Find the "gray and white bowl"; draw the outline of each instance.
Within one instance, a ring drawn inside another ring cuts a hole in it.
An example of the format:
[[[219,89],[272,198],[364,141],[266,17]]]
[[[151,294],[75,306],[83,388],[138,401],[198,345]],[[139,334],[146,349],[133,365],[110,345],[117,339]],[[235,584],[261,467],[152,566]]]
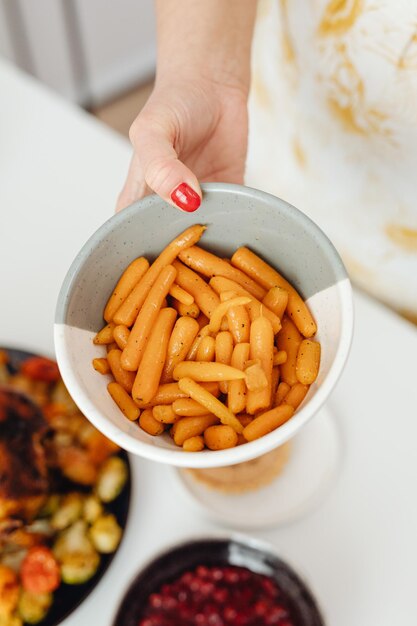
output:
[[[312,418],[327,399],[342,371],[348,355],[353,329],[353,312],[351,286],[344,266],[335,248],[319,227],[300,211],[277,197],[244,186],[216,183],[203,184],[203,202],[198,212],[191,214],[176,211],[157,196],[149,196],[113,216],[96,231],[83,247],[70,267],[59,294],[54,328],[56,355],[61,373],[70,393],[82,411],[100,431],[127,451],[153,460],[183,467],[217,467],[239,463],[259,456],[281,445],[292,437]],[[105,348],[92,343],[93,337],[103,325],[103,309],[114,286],[122,272],[133,259],[143,255],[153,260],[166,244],[186,228],[195,223],[203,223],[209,225],[201,241],[202,246],[222,256],[230,256],[239,246],[247,245],[282,273],[304,297],[318,324],[317,340],[322,344],[322,357],[319,375],[302,405],[288,422],[273,432],[255,441],[227,450],[189,453],[176,446],[168,434],[153,438],[124,417],[105,389],[111,377],[98,374],[92,367],[92,358],[105,355]]]

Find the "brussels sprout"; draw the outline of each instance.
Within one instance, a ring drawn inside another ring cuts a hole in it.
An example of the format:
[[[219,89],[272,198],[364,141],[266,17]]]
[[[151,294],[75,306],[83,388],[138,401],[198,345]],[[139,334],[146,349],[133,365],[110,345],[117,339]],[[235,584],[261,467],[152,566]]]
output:
[[[90,529],[89,534],[95,548],[101,553],[111,553],[115,551],[121,539],[122,534],[122,530],[118,524],[114,515],[108,513],[107,515],[103,515],[96,520]]]
[[[83,517],[89,524],[93,524],[96,520],[103,512],[103,505],[95,494],[91,494],[84,499],[83,510]]]
[[[53,597],[51,593],[33,593],[23,590],[20,596],[18,606],[18,612],[23,621],[34,625],[44,619],[52,603]]]
[[[54,529],[59,530],[65,529],[78,519],[81,517],[83,505],[83,499],[80,493],[74,492],[75,493],[70,493],[63,497],[58,508],[51,518],[51,524]]]
[[[83,520],[77,520],[74,524],[62,532],[57,539],[54,546],[53,551],[61,567],[61,576],[63,581],[68,584],[82,584],[91,578],[96,572],[100,562],[100,558],[87,534],[87,523]]]
[[[115,456],[106,460],[101,467],[96,487],[96,492],[101,501],[108,503],[115,499],[121,492],[126,482],[128,475],[127,464],[119,457]]]
[[[58,509],[60,502],[60,496],[57,494],[51,494],[47,499],[45,503],[42,507],[39,513],[39,517],[49,517],[55,513]]]
[[[78,520],[68,528],[61,532],[58,536],[53,547],[53,552],[57,560],[60,561],[68,554],[74,552],[85,552],[87,553],[94,550],[91,542],[87,534],[88,528],[86,522],[83,520]]]
[[[93,551],[89,553],[79,552],[74,552],[67,555],[61,562],[61,573],[62,581],[68,584],[82,584],[89,580],[96,572],[100,562],[100,558],[97,552]]]

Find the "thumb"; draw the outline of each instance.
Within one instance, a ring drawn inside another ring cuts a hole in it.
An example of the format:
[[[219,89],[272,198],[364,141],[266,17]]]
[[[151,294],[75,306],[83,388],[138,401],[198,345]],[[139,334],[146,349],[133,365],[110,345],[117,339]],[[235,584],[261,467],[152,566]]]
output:
[[[202,194],[200,186],[196,177],[191,170],[181,162],[168,135],[161,129],[147,128],[134,133],[132,141],[143,176],[146,185],[166,201],[176,207],[191,213],[200,207]]]

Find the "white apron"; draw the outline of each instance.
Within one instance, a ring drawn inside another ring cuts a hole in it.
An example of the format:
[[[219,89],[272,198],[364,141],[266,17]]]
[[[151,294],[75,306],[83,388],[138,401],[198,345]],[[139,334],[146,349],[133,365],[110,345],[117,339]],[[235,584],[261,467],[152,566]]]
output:
[[[260,0],[253,50],[253,80],[250,101],[250,133],[246,184],[271,192],[297,206],[321,226],[339,250],[355,283],[399,311],[417,319],[417,0]]]

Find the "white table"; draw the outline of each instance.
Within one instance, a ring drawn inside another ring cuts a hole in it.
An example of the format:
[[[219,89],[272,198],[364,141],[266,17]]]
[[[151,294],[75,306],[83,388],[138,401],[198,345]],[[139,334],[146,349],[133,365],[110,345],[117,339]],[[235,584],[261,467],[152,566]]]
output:
[[[345,450],[341,475],[335,488],[320,508],[301,521],[286,527],[254,534],[270,542],[311,583],[329,626],[416,626],[417,606],[415,599],[417,547],[417,421],[416,417],[417,395],[417,329],[364,296],[356,292],[356,333],[349,363],[331,401],[341,425]],[[1,287],[0,312],[0,345],[22,347],[46,353],[52,352],[54,307],[60,284],[73,257],[92,232],[111,215],[131,155],[128,143],[87,115],[7,65],[0,63],[0,225],[1,229],[0,264]],[[95,591],[65,622],[65,626],[97,625],[110,626],[121,596],[135,573],[155,552],[174,541],[222,530],[204,518],[180,489],[172,469],[134,458],[134,491],[130,519],[124,541],[112,565]]]

